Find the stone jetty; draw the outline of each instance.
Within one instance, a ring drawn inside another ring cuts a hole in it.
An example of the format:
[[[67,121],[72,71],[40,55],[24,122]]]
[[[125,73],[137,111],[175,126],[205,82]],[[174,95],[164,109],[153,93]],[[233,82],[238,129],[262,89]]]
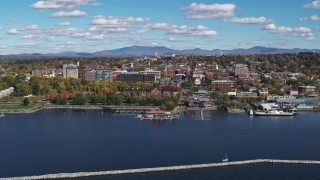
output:
[[[252,164],[262,163],[266,163],[289,164],[303,164],[320,165],[320,161],[314,160],[287,160],[267,159],[257,159],[253,160],[249,160],[217,163],[202,164],[190,165],[172,166],[166,167],[144,168],[138,169],[116,170],[107,171],[91,172],[64,173],[52,174],[34,176],[16,177],[4,178],[0,178],[0,180],[10,180],[14,179],[19,180],[32,180],[53,179],[61,179],[76,178],[85,177],[115,175],[128,174],[141,173],[154,172],[173,171],[193,169],[204,168],[208,168],[228,166],[232,166]]]

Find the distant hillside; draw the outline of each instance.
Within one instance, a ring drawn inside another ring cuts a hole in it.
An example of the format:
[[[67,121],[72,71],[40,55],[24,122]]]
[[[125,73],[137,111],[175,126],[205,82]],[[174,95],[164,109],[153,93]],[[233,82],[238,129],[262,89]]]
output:
[[[58,53],[43,54],[37,53],[26,54],[6,55],[0,55],[0,59],[15,58],[38,58],[61,57],[136,57],[155,56],[156,54],[159,56],[176,54],[177,55],[204,55],[202,56],[211,55],[218,55],[222,54],[227,55],[238,54],[242,55],[249,54],[275,54],[288,53],[311,52],[320,53],[320,49],[298,49],[300,48],[289,49],[271,48],[258,46],[247,49],[222,50],[221,49],[207,50],[197,48],[193,49],[179,50],[171,49],[166,47],[158,46],[150,47],[152,46],[133,46],[127,47],[117,49],[100,51],[95,52],[91,53],[85,52],[74,52],[70,51]]]

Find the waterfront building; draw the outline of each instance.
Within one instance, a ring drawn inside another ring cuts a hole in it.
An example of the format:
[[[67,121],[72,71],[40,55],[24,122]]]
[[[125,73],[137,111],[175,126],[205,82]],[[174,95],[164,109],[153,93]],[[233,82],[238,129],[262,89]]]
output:
[[[316,87],[314,86],[299,86],[298,90],[299,92],[299,94],[306,95],[311,95],[315,94],[315,91]]]

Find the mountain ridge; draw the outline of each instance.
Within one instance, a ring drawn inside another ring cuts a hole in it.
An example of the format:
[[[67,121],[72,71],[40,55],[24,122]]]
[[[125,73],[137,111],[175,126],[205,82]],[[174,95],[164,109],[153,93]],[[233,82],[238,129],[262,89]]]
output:
[[[287,49],[270,47],[256,46],[247,49],[243,48],[239,48],[231,50],[227,50],[217,49],[209,50],[197,48],[181,50],[173,49],[167,47],[161,46],[140,46],[134,45],[136,46],[132,46],[115,49],[109,50],[98,51],[90,53],[88,52],[82,52],[68,51],[57,53],[50,53],[46,54],[36,53],[30,53],[6,55],[0,55],[1,58],[8,57],[27,57],[31,58],[50,57],[138,57],[153,56],[153,57],[157,56],[174,55],[172,54],[179,55],[199,55],[203,56],[218,55],[233,55],[240,54],[238,55],[257,54],[273,54],[292,53],[309,52],[320,53],[320,49],[303,49],[299,48]]]

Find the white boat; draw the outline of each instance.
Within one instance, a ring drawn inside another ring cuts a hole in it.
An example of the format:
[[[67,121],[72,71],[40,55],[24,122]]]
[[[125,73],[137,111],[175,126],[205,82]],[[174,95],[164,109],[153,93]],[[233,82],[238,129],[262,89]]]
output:
[[[225,158],[222,159],[222,162],[228,162],[229,160],[227,154],[225,152]]]
[[[249,110],[249,115],[254,115],[254,113],[252,109]]]
[[[255,110],[254,115],[259,116],[292,116],[295,114],[292,112],[286,112],[279,110],[278,110],[274,108],[269,109],[271,110],[263,111],[256,111]]]
[[[0,117],[4,117],[5,116],[3,112],[2,114],[1,112]]]
[[[133,118],[140,118],[144,117],[140,114],[138,114],[138,115]]]

